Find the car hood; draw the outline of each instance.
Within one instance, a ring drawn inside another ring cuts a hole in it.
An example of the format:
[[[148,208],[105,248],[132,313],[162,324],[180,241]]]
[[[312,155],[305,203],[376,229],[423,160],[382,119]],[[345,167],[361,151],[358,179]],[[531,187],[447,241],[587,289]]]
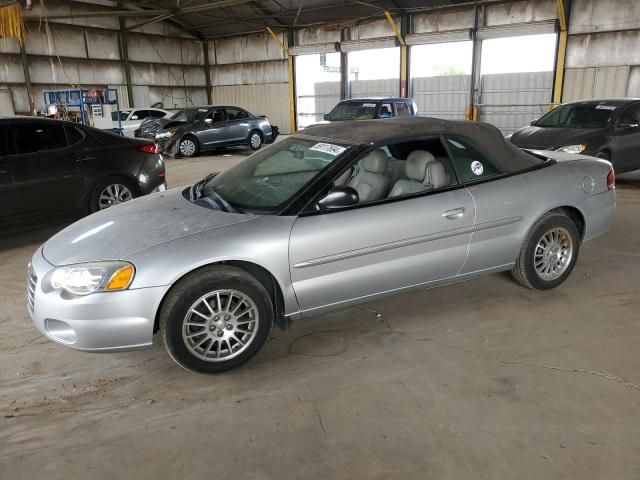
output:
[[[569,145],[585,142],[596,133],[600,131],[599,129],[554,128],[544,127],[532,126],[523,128],[514,132],[509,140],[518,147],[540,149],[553,149]]]
[[[258,215],[231,213],[214,210],[193,204],[182,196],[181,189],[175,189],[150,195],[95,213],[69,226],[49,239],[43,246],[43,255],[48,262],[56,266],[100,260],[126,260],[136,253],[154,246],[180,238],[206,231],[257,219]]]

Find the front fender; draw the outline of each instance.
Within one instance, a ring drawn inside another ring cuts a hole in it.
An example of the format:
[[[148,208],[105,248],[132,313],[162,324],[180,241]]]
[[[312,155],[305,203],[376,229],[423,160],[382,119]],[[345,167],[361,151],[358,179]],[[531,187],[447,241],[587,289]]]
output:
[[[136,266],[136,277],[132,287],[143,288],[172,285],[191,272],[206,265],[229,262],[244,262],[256,265],[270,273],[276,281],[282,292],[284,305],[284,315],[296,318],[299,314],[299,306],[292,287],[289,266],[289,235],[296,217],[282,216],[267,216],[246,222],[242,222],[217,229],[179,238],[147,249],[137,253],[129,259]]]

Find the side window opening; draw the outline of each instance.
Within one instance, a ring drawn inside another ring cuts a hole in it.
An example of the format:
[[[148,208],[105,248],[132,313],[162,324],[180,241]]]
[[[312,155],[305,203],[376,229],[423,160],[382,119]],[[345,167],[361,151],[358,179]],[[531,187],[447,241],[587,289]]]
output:
[[[393,109],[391,104],[389,103],[383,103],[381,106],[378,116],[380,118],[391,118],[393,115]]]
[[[65,125],[65,131],[67,136],[68,144],[73,145],[81,142],[84,138],[84,136],[78,128],[71,126]]]
[[[0,126],[0,158],[6,156],[13,154],[13,144],[12,144],[8,126]]]
[[[367,153],[346,170],[337,175],[333,185],[345,185],[355,189],[358,193],[361,204],[375,202],[389,198],[399,197],[448,188],[458,184],[454,168],[440,139],[436,136],[420,140],[386,145]]]
[[[455,136],[447,136],[446,141],[458,174],[463,182],[468,183],[490,178],[503,173],[502,169],[483,152],[467,139]]]
[[[213,123],[221,122],[224,121],[224,113],[222,109],[215,109],[211,111],[210,111],[207,117],[211,119]]]
[[[66,147],[68,145],[66,135],[62,125],[53,123],[47,124],[41,123],[31,123],[13,124],[12,129],[17,154],[32,153],[42,151],[52,150]]]
[[[396,104],[396,108],[397,116],[400,117],[408,117],[412,115],[409,106],[409,104],[402,102]]]
[[[640,125],[640,104],[637,104],[630,107],[621,115],[617,125]]]

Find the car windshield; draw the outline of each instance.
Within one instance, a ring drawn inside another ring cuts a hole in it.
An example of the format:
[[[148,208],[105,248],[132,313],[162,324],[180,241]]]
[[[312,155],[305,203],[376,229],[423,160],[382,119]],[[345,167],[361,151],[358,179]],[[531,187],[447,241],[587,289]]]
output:
[[[330,121],[362,120],[375,118],[379,103],[373,102],[364,102],[350,101],[340,103],[327,115],[326,119]]]
[[[190,123],[202,118],[206,115],[208,109],[201,109],[193,108],[191,109],[184,109],[179,111],[170,117],[170,120],[181,122]]]
[[[122,121],[126,121],[128,116],[131,112],[130,110],[125,110],[121,111],[117,111],[111,112],[111,117],[113,122]]]
[[[564,128],[602,128],[606,126],[610,120],[614,111],[618,108],[618,105],[596,104],[579,104],[575,105],[563,105],[556,108],[532,124],[541,127]]]
[[[347,152],[351,146],[332,142],[330,143],[299,137],[289,137],[255,153],[235,166],[209,180],[202,189],[202,196],[220,198],[237,210],[259,211],[263,213],[274,213],[285,207],[302,189],[316,178],[321,172]]]

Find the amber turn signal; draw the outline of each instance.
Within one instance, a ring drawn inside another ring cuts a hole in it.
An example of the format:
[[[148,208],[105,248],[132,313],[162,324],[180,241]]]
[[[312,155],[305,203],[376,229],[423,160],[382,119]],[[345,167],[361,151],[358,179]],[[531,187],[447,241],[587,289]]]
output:
[[[109,280],[105,289],[106,291],[126,289],[130,284],[133,278],[134,274],[134,269],[132,265],[127,265],[114,273]]]

